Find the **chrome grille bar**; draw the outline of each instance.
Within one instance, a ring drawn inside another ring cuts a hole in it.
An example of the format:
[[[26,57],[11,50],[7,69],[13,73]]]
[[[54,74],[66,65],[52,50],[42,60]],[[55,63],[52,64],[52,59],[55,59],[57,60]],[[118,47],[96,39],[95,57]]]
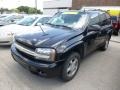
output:
[[[46,58],[46,56],[44,55],[38,54],[35,52],[31,50],[25,48],[16,43],[15,42],[15,47],[22,52],[23,52],[29,55],[40,58]],[[49,56],[48,57],[49,59]]]

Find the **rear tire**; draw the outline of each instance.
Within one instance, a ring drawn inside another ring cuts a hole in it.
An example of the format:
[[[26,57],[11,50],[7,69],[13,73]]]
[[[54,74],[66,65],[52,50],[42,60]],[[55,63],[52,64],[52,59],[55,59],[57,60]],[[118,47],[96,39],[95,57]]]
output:
[[[120,31],[120,30],[115,30],[113,34],[117,36],[119,35]]]
[[[64,64],[63,67],[61,76],[62,80],[66,82],[72,80],[75,76],[78,71],[80,64],[80,57],[79,53],[74,52],[70,54]]]

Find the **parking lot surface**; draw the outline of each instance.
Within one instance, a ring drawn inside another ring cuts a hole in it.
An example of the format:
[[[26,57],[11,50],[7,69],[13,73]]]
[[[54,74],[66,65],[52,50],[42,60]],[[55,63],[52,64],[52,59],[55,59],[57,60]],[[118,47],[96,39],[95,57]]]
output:
[[[76,76],[73,80],[67,83],[62,82],[59,78],[45,78],[35,75],[32,74],[27,70],[22,67],[12,59],[10,52],[10,47],[0,47],[0,90],[120,90],[120,43],[116,42],[113,41],[116,40],[120,39],[120,36],[118,37],[113,36],[109,46],[108,50],[104,52],[100,51],[99,50],[94,52],[90,55],[85,58],[81,64],[79,71]],[[117,38],[119,39],[116,39]]]

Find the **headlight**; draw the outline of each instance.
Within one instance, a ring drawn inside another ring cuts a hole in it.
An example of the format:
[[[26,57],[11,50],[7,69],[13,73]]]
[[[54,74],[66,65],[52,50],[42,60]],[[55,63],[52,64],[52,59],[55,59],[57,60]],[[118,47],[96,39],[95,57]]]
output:
[[[36,58],[39,59],[43,59],[47,61],[54,61],[55,59],[55,53],[56,53],[54,49],[42,48],[37,48],[35,51],[37,54]]]

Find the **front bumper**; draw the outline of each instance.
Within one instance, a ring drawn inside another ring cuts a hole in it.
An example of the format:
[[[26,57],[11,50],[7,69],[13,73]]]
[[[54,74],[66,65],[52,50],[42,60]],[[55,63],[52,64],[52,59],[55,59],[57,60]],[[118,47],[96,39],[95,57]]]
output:
[[[35,71],[36,73],[36,71],[41,75],[47,77],[51,77],[59,75],[61,71],[64,61],[55,62],[53,63],[49,63],[35,62],[32,60],[28,59],[28,58],[23,56],[18,52],[14,46],[15,45],[12,45],[11,50],[12,57],[13,57],[15,61],[16,61],[20,64],[27,69],[31,71]]]
[[[13,41],[13,37],[4,37],[0,36],[0,45],[11,45]]]

